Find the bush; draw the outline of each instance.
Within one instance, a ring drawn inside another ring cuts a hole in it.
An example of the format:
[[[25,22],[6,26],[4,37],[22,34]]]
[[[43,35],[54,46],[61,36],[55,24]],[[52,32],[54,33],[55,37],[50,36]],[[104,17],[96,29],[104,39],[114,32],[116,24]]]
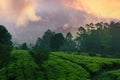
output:
[[[98,78],[94,80],[120,80],[120,70],[112,70],[114,71],[109,71],[105,72],[98,76],[96,77]]]
[[[67,54],[60,52],[61,53],[56,52],[58,53],[54,53],[52,54],[60,57],[63,59],[65,59],[73,62],[82,66],[91,73],[99,73],[99,71],[109,70],[110,69],[114,68],[115,69],[116,68],[117,70],[120,65],[120,60],[118,59],[108,58],[94,57],[87,56],[77,55],[71,54]]]
[[[0,53],[0,67],[5,66],[9,63],[10,55],[11,48],[7,45],[0,45],[0,50],[1,48]]]
[[[44,73],[39,70],[39,66],[34,62],[32,57],[31,56],[28,52],[29,51],[21,50],[14,50],[13,52],[12,50],[11,57],[12,58],[17,60],[11,61],[10,60],[10,64],[7,65],[9,66],[1,68],[0,71],[0,80],[45,80],[44,77]]]
[[[88,72],[82,67],[81,66],[71,62],[67,60],[65,60],[53,55],[50,55],[50,56],[49,60],[44,62],[43,66],[46,70],[47,75],[48,79],[49,80],[89,80],[90,76]]]
[[[33,49],[35,50],[30,50],[30,53],[35,60],[35,62],[39,64],[40,65],[46,60],[48,59],[49,55],[49,51],[48,50],[40,49]]]

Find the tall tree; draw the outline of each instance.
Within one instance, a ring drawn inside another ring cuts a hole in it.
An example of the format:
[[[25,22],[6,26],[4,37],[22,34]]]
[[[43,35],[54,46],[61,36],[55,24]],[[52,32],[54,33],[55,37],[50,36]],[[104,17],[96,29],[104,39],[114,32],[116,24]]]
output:
[[[46,49],[50,50],[50,42],[52,37],[54,36],[54,32],[52,32],[52,31],[48,29],[44,34],[42,38],[42,43],[41,44],[44,49]]]
[[[76,45],[74,39],[73,41],[73,37],[71,33],[69,32],[68,32],[65,38],[65,40],[63,46],[60,47],[60,50],[70,52],[76,51]]]
[[[0,66],[3,66],[8,64],[10,56],[10,52],[12,49],[12,44],[11,39],[12,37],[5,27],[2,25],[0,25]]]
[[[51,50],[50,46],[51,40],[51,39],[54,35],[54,31],[53,33],[52,31],[48,29],[44,34],[42,37],[43,38],[38,38],[35,44],[34,48],[44,49],[47,50]]]
[[[35,48],[42,48],[42,39],[39,37],[36,42],[34,46],[32,47]]]
[[[23,43],[21,46],[22,51],[23,50],[27,50],[28,48],[27,43]]]
[[[120,52],[120,35],[119,37],[120,31],[120,22],[116,22],[116,23],[112,21],[110,24],[109,30],[111,35],[111,52],[118,53]]]
[[[85,47],[84,49],[84,42],[86,41],[84,41],[86,37],[87,33],[86,35],[86,31],[85,28],[81,27],[78,29],[77,35],[75,40],[76,42],[77,50],[78,52],[83,51],[84,51]]]
[[[76,37],[77,40],[78,50],[81,49],[79,50],[91,53],[103,53],[108,52],[109,48],[110,44],[109,46],[110,39],[110,35],[108,29],[108,27],[109,25],[105,23],[101,22],[102,23],[92,24],[94,23],[88,24],[85,26],[87,28],[85,29],[82,27],[80,27],[78,31],[77,38]]]
[[[52,37],[51,42],[51,44],[50,45],[52,50],[54,51],[58,51],[63,44],[64,42],[64,37],[62,33],[57,33]]]

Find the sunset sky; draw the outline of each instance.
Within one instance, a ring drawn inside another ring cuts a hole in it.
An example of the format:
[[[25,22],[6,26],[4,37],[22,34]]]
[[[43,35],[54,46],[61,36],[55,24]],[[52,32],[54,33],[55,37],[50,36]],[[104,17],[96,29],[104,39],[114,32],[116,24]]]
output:
[[[94,23],[102,21],[109,22],[112,20],[119,20],[120,18],[120,0],[0,0],[0,24],[5,25],[5,26],[13,36],[13,40],[15,41],[26,42],[33,41],[37,39],[37,37],[42,36],[43,33],[48,29],[50,29],[57,32],[62,32],[65,34],[69,31],[70,31],[74,34],[78,27],[79,27],[88,23],[92,22]]]

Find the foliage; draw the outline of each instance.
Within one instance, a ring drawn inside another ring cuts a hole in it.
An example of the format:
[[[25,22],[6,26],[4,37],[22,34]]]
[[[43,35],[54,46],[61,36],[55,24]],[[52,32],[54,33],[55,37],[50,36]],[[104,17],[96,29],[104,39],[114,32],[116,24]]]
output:
[[[34,49],[29,52],[34,59],[36,63],[38,63],[40,65],[46,60],[48,59],[49,55],[49,51],[42,49],[36,48]]]
[[[61,58],[51,55],[48,61],[44,62],[43,66],[46,70],[47,75],[48,79],[49,80],[89,80],[90,76],[88,72],[80,66],[67,60],[59,59]]]
[[[19,47],[23,50],[28,50],[28,48],[27,43],[24,43]]]
[[[63,59],[68,60],[75,63],[79,65],[81,65],[87,70],[91,73],[96,73],[100,71],[108,70],[108,69],[120,67],[120,60],[117,59],[107,58],[94,57],[84,56],[71,54],[67,54],[60,52],[61,53],[56,52],[58,53],[54,53],[52,54],[60,57]],[[116,65],[118,66],[115,66]]]
[[[59,51],[60,47],[63,45],[64,41],[64,37],[62,33],[57,33],[52,37],[51,41],[51,45],[50,45],[52,50],[55,51]]]
[[[111,37],[111,42],[110,43],[111,47],[111,51],[112,53],[116,53],[117,56],[119,56],[120,54],[119,55],[120,49],[119,50],[120,46],[120,35],[119,37],[120,31],[120,22],[116,22],[115,24],[115,22],[111,22],[110,25],[109,30]]]
[[[119,80],[120,78],[120,59],[106,58],[96,57],[84,56],[72,54],[68,54],[63,52],[55,52],[50,54],[48,59],[46,60],[41,64],[38,61],[37,64],[35,60],[29,53],[29,51],[21,50],[13,50],[11,54],[11,58],[10,62],[7,66],[0,69],[0,80]],[[41,68],[42,66],[42,70]]]
[[[81,27],[79,28],[77,34],[76,40],[77,46],[78,51],[90,53],[90,55],[95,55],[99,53],[100,54],[105,55],[103,56],[108,55],[119,56],[120,54],[119,55],[120,49],[119,50],[120,44],[120,36],[117,34],[120,34],[120,22],[111,22],[110,24],[101,22],[96,24],[91,23],[86,25],[87,26]]]
[[[5,66],[8,64],[10,57],[10,52],[12,49],[11,35],[10,34],[4,26],[0,25],[0,67]]]
[[[95,80],[120,80],[120,70],[115,70],[111,71],[105,72],[98,76],[97,76]]]
[[[42,37],[43,38],[38,38],[34,47],[33,46],[34,49],[37,48],[46,50],[51,51],[58,51],[63,44],[64,40],[64,37],[62,33],[57,33],[50,31],[52,30],[47,30]]]
[[[17,51],[13,51],[11,55],[12,59],[10,62],[11,63],[7,66],[9,67],[3,68],[0,70],[0,80],[43,80],[45,79],[40,79],[44,77],[40,77],[44,74],[39,70],[39,66],[34,62],[32,57],[29,55],[28,51],[20,50],[15,50]]]
[[[38,48],[47,50],[51,50],[51,46],[50,48],[51,43],[51,39],[54,35],[55,33],[48,29],[44,34],[42,37],[43,38],[38,38],[34,47],[34,48]]]
[[[60,48],[61,51],[74,52],[76,51],[76,44],[74,40],[73,41],[73,37],[71,33],[69,31],[66,36],[65,40],[63,44]]]

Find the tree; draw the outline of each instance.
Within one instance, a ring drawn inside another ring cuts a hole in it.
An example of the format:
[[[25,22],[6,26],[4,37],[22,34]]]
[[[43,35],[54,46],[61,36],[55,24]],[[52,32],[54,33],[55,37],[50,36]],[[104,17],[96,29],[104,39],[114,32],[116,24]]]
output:
[[[51,45],[51,40],[54,34],[55,33],[50,30],[47,30],[42,37],[43,38],[38,38],[36,42],[34,47],[33,48],[30,52],[30,53],[35,60],[37,64],[38,63],[41,67],[41,65],[44,61],[48,59],[49,53],[50,49],[51,51],[50,43]]]
[[[51,50],[50,45],[51,39],[54,35],[54,31],[53,33],[51,30],[47,30],[42,37],[43,38],[38,38],[34,47],[34,48],[38,48],[47,50]]]
[[[52,50],[55,51],[59,51],[60,48],[63,44],[65,39],[64,38],[63,34],[61,33],[56,33],[51,39],[51,41],[50,45]]]
[[[120,35],[119,37],[120,31],[120,22],[116,22],[116,23],[112,21],[110,24],[109,29],[109,30],[111,37],[111,52],[115,54],[116,52],[118,54],[120,51]],[[120,54],[119,53],[119,55],[120,55]]]
[[[86,41],[83,41],[87,39],[84,39],[88,37],[87,36],[85,28],[81,27],[78,29],[77,35],[75,40],[76,42],[77,50],[78,52],[83,51],[84,51],[85,47],[84,46],[84,42]]]
[[[85,29],[82,27],[79,28],[76,40],[77,40],[77,42],[78,50],[90,53],[90,54],[93,53],[91,54],[96,53],[94,54],[99,53],[109,53],[109,49],[110,43],[109,45],[110,39],[110,35],[108,29],[108,27],[109,25],[105,23],[101,22],[102,23],[92,24],[94,23],[88,24],[85,26],[87,28]]]
[[[76,51],[76,45],[74,39],[73,41],[73,37],[71,33],[69,32],[68,32],[65,39],[63,46],[60,47],[60,50],[70,52]]]
[[[21,46],[22,51],[23,50],[27,50],[28,48],[27,43],[23,43]]]
[[[34,46],[32,47],[35,48],[42,48],[42,44],[41,46],[42,42],[42,39],[39,37],[36,42]]]
[[[0,66],[3,67],[1,66],[6,66],[8,64],[10,57],[10,53],[12,49],[12,44],[11,39],[12,37],[5,27],[2,25],[0,25]]]
[[[54,32],[52,32],[52,31],[48,29],[44,34],[42,38],[42,43],[41,43],[43,48],[49,50],[50,50],[50,43],[52,36],[53,38]]]

